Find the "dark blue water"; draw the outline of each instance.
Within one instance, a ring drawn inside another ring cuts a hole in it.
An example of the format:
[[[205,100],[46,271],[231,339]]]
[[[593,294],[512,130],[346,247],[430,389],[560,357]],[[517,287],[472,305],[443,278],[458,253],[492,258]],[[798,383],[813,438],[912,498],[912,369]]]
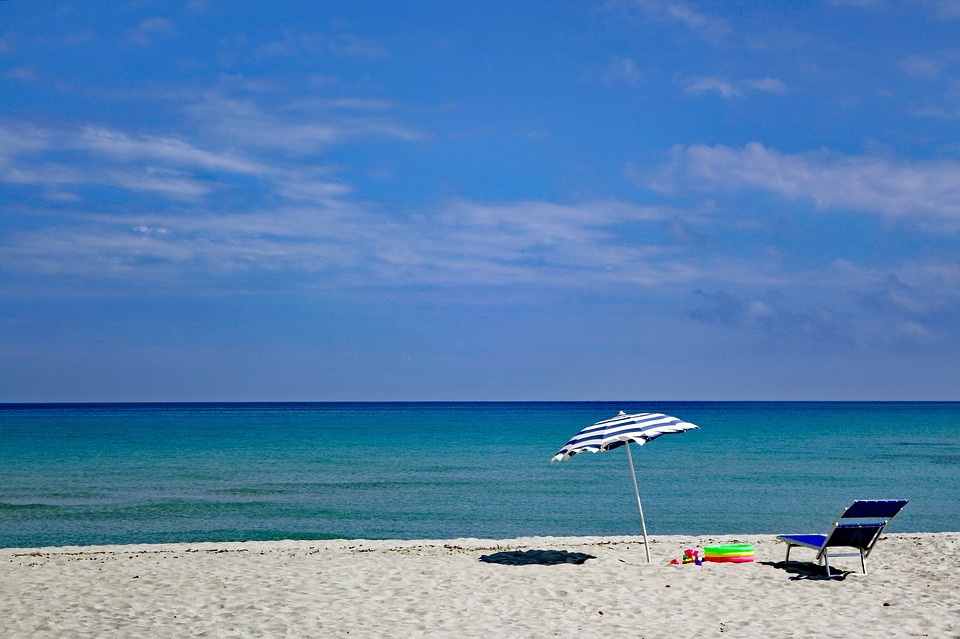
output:
[[[700,430],[664,436],[633,452],[650,534],[694,534],[818,532],[854,498],[906,498],[911,500],[890,531],[960,531],[960,403],[579,402],[575,403],[409,403],[0,405],[0,547],[81,544],[327,538],[424,538],[639,534],[639,527],[625,453],[622,449],[550,464],[550,458],[578,429],[622,411],[662,411],[700,425]]]

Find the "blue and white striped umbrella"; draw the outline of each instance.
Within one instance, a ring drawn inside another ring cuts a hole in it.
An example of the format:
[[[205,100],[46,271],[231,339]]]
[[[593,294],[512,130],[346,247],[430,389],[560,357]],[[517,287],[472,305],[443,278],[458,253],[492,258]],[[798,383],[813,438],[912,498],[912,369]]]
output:
[[[664,434],[679,433],[698,428],[698,426],[667,415],[656,413],[643,413],[626,415],[622,410],[616,417],[598,422],[580,431],[553,457],[551,461],[564,461],[576,454],[584,451],[595,452],[611,450],[632,442],[642,445]]]
[[[665,434],[678,433],[700,428],[695,425],[670,416],[658,413],[641,413],[628,415],[621,411],[616,417],[598,422],[579,431],[550,461],[564,461],[581,452],[602,452],[625,446],[641,522],[647,561],[651,561],[649,546],[640,496],[629,445],[630,441],[642,445]]]

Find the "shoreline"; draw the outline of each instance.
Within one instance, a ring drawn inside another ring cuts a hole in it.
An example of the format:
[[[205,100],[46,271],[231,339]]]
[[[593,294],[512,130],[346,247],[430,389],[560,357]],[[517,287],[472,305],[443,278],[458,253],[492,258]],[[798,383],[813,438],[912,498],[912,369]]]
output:
[[[38,552],[51,554],[85,552],[147,552],[161,550],[169,552],[191,549],[210,551],[214,549],[237,550],[297,550],[305,547],[315,549],[322,547],[343,548],[361,547],[382,550],[424,546],[429,547],[444,546],[454,543],[464,547],[481,550],[493,548],[524,548],[533,545],[636,545],[643,550],[643,536],[638,535],[535,535],[505,538],[471,537],[399,539],[343,538],[294,539],[228,541],[192,541],[103,544],[0,547],[0,556],[11,553]],[[667,546],[686,543],[705,545],[724,543],[780,544],[775,539],[778,533],[720,533],[716,534],[683,534],[649,535],[652,552],[660,545]],[[960,541],[960,531],[918,532],[884,532],[882,540],[911,537],[955,537]],[[879,551],[881,541],[874,550]]]
[[[6,637],[63,636],[87,637],[130,636],[366,636],[641,636],[645,637],[758,636],[957,636],[960,632],[960,533],[886,533],[867,560],[868,575],[846,574],[844,579],[827,580],[813,562],[814,551],[793,550],[788,570],[782,566],[786,547],[771,535],[651,536],[652,563],[646,563],[641,536],[527,537],[507,539],[364,540],[360,539],[176,543],[0,549],[0,634]],[[744,564],[669,565],[687,549],[735,541],[755,544],[756,562]],[[831,561],[836,569],[859,571],[858,557]]]

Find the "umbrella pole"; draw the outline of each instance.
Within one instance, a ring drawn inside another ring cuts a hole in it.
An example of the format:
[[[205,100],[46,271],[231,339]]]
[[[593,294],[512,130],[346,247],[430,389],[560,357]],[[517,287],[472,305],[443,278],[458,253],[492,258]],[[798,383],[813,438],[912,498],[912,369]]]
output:
[[[632,455],[630,449],[630,442],[626,442],[625,448],[626,448],[628,463],[630,468],[639,514],[643,535],[647,562],[651,563],[651,556],[649,546],[640,496],[634,466],[632,460]]]

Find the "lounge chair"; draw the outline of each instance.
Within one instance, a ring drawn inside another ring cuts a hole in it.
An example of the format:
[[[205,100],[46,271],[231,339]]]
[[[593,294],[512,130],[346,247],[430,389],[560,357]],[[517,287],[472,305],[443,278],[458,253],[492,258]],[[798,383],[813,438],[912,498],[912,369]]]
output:
[[[866,559],[885,527],[900,511],[909,500],[858,500],[845,509],[834,523],[830,532],[826,535],[813,534],[797,535],[781,535],[776,538],[787,543],[785,566],[789,563],[791,547],[802,546],[817,550],[817,560],[819,564],[825,564],[827,577],[833,577],[830,572],[829,559],[833,557],[860,556],[862,570],[862,574],[866,575]],[[829,553],[828,548],[843,547],[857,549],[857,553]]]

